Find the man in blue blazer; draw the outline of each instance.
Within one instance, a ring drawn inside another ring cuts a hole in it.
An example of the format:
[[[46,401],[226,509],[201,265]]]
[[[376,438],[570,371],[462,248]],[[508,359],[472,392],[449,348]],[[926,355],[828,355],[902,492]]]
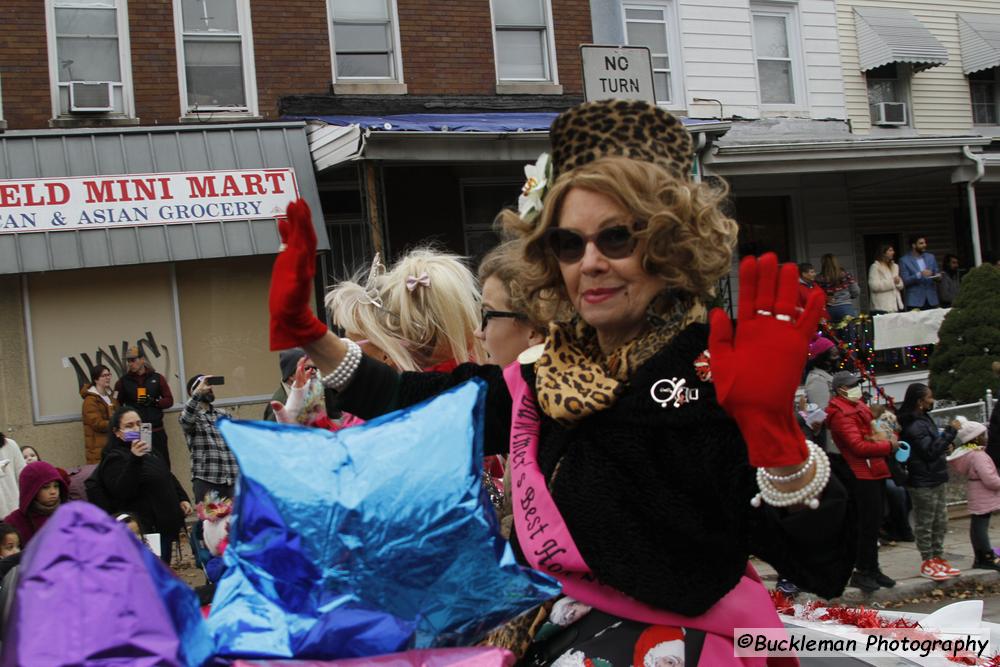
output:
[[[926,251],[927,247],[927,238],[919,234],[910,237],[911,252],[901,257],[899,261],[901,277],[905,287],[905,302],[908,309],[926,309],[939,307],[939,303],[936,286],[936,281],[940,280],[940,273],[934,255]]]

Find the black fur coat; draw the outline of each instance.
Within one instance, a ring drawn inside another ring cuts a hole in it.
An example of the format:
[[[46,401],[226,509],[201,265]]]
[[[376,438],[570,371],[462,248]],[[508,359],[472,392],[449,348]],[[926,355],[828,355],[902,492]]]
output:
[[[833,477],[817,510],[786,511],[768,507],[752,508],[749,501],[756,492],[755,477],[738,427],[716,401],[713,384],[699,380],[693,362],[707,347],[708,325],[692,324],[639,369],[611,408],[594,414],[568,428],[543,417],[538,459],[555,501],[585,561],[600,581],[650,605],[691,616],[703,613],[738,583],[750,554],[765,560],[800,587],[827,598],[840,595],[851,573],[856,549],[854,520],[844,487]],[[486,454],[507,453],[512,402],[499,367],[464,364],[451,373],[397,373],[367,358],[353,381],[331,406],[367,418],[419,402],[475,376],[487,381]],[[655,381],[684,378],[699,396],[679,407],[661,407],[649,393]],[[533,384],[532,366],[523,367],[524,378]]]

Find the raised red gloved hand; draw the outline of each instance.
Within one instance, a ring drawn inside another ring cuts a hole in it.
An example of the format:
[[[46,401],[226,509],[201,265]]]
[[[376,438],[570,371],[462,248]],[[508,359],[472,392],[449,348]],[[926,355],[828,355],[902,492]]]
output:
[[[816,329],[825,299],[821,290],[811,293],[803,312],[797,313],[798,270],[794,264],[786,264],[779,269],[776,255],[769,253],[758,259],[747,256],[740,265],[739,308],[735,338],[730,318],[721,308],[712,311],[709,341],[713,378],[720,404],[737,421],[747,445],[750,463],[756,467],[776,467],[798,465],[808,457],[808,450],[794,415],[794,398],[807,356],[808,344]]]
[[[270,349],[274,351],[296,347],[315,341],[327,332],[327,326],[315,316],[310,305],[315,269],[315,257],[317,241],[309,207],[304,200],[298,199],[287,207],[287,218],[278,220],[279,233],[284,249],[280,251],[273,265],[269,297],[270,327]]]

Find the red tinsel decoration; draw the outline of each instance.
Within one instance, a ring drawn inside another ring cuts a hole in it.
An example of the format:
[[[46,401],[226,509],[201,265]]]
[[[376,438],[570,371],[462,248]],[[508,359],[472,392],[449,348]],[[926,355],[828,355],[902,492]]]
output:
[[[876,392],[886,403],[890,409],[895,410],[895,403],[893,398],[886,393],[884,389],[877,384],[874,374],[870,372],[863,362],[854,356],[854,353],[850,346],[839,338],[828,321],[824,319],[820,321],[820,326],[825,334],[833,340],[849,361],[853,364],[863,380],[869,382]]]
[[[781,591],[776,589],[770,591],[772,601],[778,613],[785,615],[794,615],[794,601]]]
[[[838,605],[824,606],[818,601],[811,601],[802,606],[801,612],[797,614],[792,600],[780,591],[771,591],[771,597],[779,614],[824,622],[833,622],[862,629],[890,629],[909,630],[904,634],[908,638],[916,641],[937,638],[933,633],[919,630],[919,622],[900,617],[891,619],[882,615],[876,610],[863,607],[851,608]],[[959,664],[987,667],[1000,667],[1000,653],[982,661],[973,653],[965,653],[954,656],[945,656],[947,660]],[[824,610],[818,617],[815,612],[820,609]]]
[[[910,621],[904,618],[889,619],[879,614],[876,610],[863,607],[853,608],[847,608],[839,606],[827,607],[824,614],[817,620],[824,621],[834,621],[843,625],[848,625],[860,628],[877,628],[881,629],[892,628],[910,629],[920,626],[916,621]]]

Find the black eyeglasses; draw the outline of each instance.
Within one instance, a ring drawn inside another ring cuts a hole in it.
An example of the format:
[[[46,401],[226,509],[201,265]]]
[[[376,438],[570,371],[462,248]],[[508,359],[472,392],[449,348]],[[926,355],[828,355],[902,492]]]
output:
[[[139,358],[137,357],[128,357],[127,356],[126,361],[130,362],[135,361]]]
[[[610,259],[622,259],[629,256],[634,252],[637,245],[637,240],[628,226],[620,225],[603,229],[593,235],[584,235],[572,230],[561,228],[550,228],[545,235],[548,246],[559,262],[570,264],[578,262],[583,258],[588,243],[594,242],[601,254]]]
[[[485,331],[490,320],[494,318],[510,318],[522,320],[526,319],[526,316],[522,313],[509,311],[487,310],[482,311],[481,331]]]

